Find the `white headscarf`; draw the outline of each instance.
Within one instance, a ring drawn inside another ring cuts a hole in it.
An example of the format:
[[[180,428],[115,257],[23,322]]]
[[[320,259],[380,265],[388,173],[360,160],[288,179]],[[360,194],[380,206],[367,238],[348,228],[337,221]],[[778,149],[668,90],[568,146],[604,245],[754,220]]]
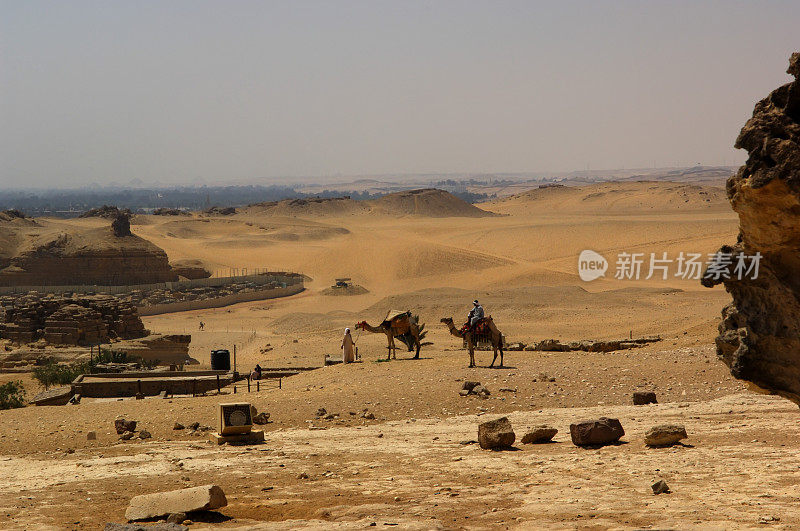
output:
[[[349,334],[350,332],[350,328],[345,328],[345,334]]]

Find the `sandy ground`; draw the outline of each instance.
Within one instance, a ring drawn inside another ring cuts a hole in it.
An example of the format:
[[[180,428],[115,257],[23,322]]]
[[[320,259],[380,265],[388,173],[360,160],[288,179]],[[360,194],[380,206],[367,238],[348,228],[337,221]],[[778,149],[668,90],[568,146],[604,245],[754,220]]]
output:
[[[385,336],[355,333],[363,363],[319,369],[283,380],[281,390],[271,381],[258,392],[237,385],[237,395],[186,398],[83,402],[77,406],[29,408],[0,412],[0,528],[98,529],[106,521],[120,521],[132,495],[213,482],[222,485],[231,503],[217,515],[191,527],[294,529],[381,526],[407,528],[741,528],[797,526],[798,432],[795,404],[746,390],[715,357],[713,344],[720,308],[730,300],[722,289],[706,290],[692,280],[614,280],[611,276],[586,284],[577,277],[577,255],[590,248],[611,258],[620,252],[711,252],[736,236],[737,220],[717,190],[650,182],[534,193],[481,205],[503,216],[484,218],[389,217],[342,212],[311,217],[269,216],[253,210],[227,218],[141,218],[133,231],[164,248],[172,259],[199,258],[213,269],[265,267],[303,272],[311,278],[305,292],[289,298],[145,318],[147,327],[158,333],[192,333],[191,355],[208,366],[210,349],[237,346],[237,368],[321,365],[324,354],[338,355],[342,329],[364,319],[376,325],[390,308],[414,310],[429,331],[420,361],[403,352],[387,363]],[[461,321],[474,297],[479,297],[509,341],[608,339],[658,334],[663,340],[636,350],[608,353],[506,352],[503,369],[488,369],[491,352],[477,353],[479,368],[467,369],[468,356],[438,320],[449,315]],[[272,414],[265,445],[213,448],[203,435],[172,429],[174,422],[216,425],[216,404],[236,398]],[[520,439],[526,426],[547,422],[560,429],[555,443],[492,453],[461,442],[476,439],[478,422],[508,413]],[[569,422],[598,415],[619,416],[626,430],[625,444],[594,450],[579,450],[568,441]],[[644,448],[641,435],[650,426],[666,421],[684,423],[690,435],[686,446],[656,450]],[[154,436],[146,441],[120,442],[112,428],[117,416],[135,419]],[[370,293],[349,297],[321,295],[334,279],[347,275]],[[488,400],[457,395],[464,379],[482,381],[492,393]],[[659,406],[630,407],[633,390],[656,390]],[[649,485],[659,477],[669,482],[674,494],[653,496]],[[0,382],[21,377],[31,395],[37,390],[29,376],[1,375]],[[340,416],[330,422],[315,417],[320,406]],[[377,418],[361,418],[364,408]]]

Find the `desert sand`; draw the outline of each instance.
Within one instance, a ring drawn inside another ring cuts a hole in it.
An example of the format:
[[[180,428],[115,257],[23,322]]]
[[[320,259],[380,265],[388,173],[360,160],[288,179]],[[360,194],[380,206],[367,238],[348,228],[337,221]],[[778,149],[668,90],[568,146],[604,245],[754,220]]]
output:
[[[402,528],[715,528],[797,527],[798,435],[795,404],[746,389],[715,356],[713,343],[720,310],[730,299],[721,287],[707,289],[691,279],[615,280],[612,272],[587,284],[577,276],[577,256],[587,248],[611,258],[621,252],[710,253],[737,235],[737,220],[720,188],[665,182],[626,182],[537,189],[475,206],[494,215],[466,215],[428,197],[423,205],[405,201],[368,208],[355,203],[253,206],[231,216],[135,216],[132,232],[164,249],[170,260],[199,259],[212,270],[253,267],[307,274],[306,291],[291,297],[145,318],[145,325],[156,333],[192,333],[191,355],[207,367],[211,349],[237,346],[239,368],[322,365],[324,355],[338,356],[342,330],[361,320],[378,323],[390,308],[413,310],[427,326],[429,342],[418,361],[399,351],[397,361],[378,362],[387,355],[385,336],[354,332],[363,362],[323,368],[264,385],[259,392],[225,389],[226,396],[112,401],[86,400],[76,406],[26,408],[0,412],[0,527],[12,529],[97,529],[107,522],[123,522],[128,500],[134,495],[208,483],[222,485],[230,503],[214,521],[193,523],[192,528],[260,529],[397,527]],[[506,351],[504,369],[487,369],[492,354],[478,351],[478,368],[467,369],[467,354],[438,320],[449,315],[462,322],[473,298],[479,298],[509,342],[624,338],[657,335],[663,340],[640,349],[606,353]],[[216,404],[233,399],[249,401],[271,415],[265,445],[213,448],[203,435],[172,429],[174,422],[216,425]],[[569,441],[569,423],[601,415],[619,417],[626,432],[623,445],[581,450]],[[491,452],[463,442],[476,439],[478,422],[508,414],[517,434],[517,451]],[[689,435],[686,445],[665,449],[646,449],[643,431],[664,421],[685,424]],[[119,441],[112,424],[117,416],[135,419],[154,436],[146,441]],[[520,445],[525,427],[549,423],[560,430],[550,445]],[[369,292],[353,296],[323,296],[336,277],[350,277]],[[479,380],[492,391],[488,399],[458,396],[463,380]],[[630,406],[633,390],[655,390],[659,405]],[[654,497],[649,484],[663,477],[674,493]],[[43,224],[97,225],[97,220],[39,220]],[[318,407],[340,415],[331,421],[316,417]],[[31,378],[23,378],[30,395],[37,389]],[[361,418],[367,408],[376,419]]]

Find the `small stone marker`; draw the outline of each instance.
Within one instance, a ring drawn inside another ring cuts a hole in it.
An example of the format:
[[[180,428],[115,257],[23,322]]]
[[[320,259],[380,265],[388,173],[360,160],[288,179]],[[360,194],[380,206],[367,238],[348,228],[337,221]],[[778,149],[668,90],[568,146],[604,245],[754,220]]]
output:
[[[646,391],[637,391],[633,393],[633,405],[657,404],[656,392]]]
[[[125,514],[128,521],[133,521],[156,518],[175,513],[188,513],[194,511],[218,509],[227,505],[227,500],[223,491],[219,486],[213,485],[202,486],[157,493],[141,495],[132,498]]]
[[[545,425],[540,425],[532,428],[522,437],[521,442],[524,444],[531,444],[549,442],[558,432],[557,428]]]
[[[591,446],[612,444],[618,441],[625,433],[618,419],[601,417],[600,419],[582,421],[570,425],[570,431],[572,442],[577,446]]]
[[[681,425],[670,425],[666,424],[652,427],[645,434],[645,444],[651,447],[662,447],[671,446],[678,443],[680,440],[688,438],[685,427]]]
[[[514,443],[516,437],[511,424],[507,416],[502,418],[482,423],[478,427],[478,441],[481,448],[486,449],[493,449],[509,447]]]
[[[651,485],[652,490],[655,495],[665,493],[667,494],[671,492],[669,487],[665,481],[661,479]]]

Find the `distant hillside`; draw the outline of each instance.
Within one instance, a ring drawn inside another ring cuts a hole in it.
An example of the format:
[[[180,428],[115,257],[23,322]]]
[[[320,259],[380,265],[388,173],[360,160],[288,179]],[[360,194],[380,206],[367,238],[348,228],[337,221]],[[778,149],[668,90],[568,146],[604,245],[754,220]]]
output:
[[[253,204],[245,209],[246,214],[260,213],[278,216],[341,216],[371,214],[381,214],[393,216],[448,217],[483,217],[496,215],[468,203],[448,192],[437,189],[419,189],[398,192],[386,195],[376,199],[356,201],[349,197],[298,199],[292,199],[274,202]]]
[[[480,204],[485,208],[496,212],[507,213],[534,208],[538,211],[569,212],[577,214],[598,213],[628,214],[667,211],[673,212],[688,211],[729,211],[730,207],[724,189],[710,186],[702,186],[678,182],[658,182],[648,181],[626,182],[606,182],[581,186],[548,185],[540,187],[499,200]]]

